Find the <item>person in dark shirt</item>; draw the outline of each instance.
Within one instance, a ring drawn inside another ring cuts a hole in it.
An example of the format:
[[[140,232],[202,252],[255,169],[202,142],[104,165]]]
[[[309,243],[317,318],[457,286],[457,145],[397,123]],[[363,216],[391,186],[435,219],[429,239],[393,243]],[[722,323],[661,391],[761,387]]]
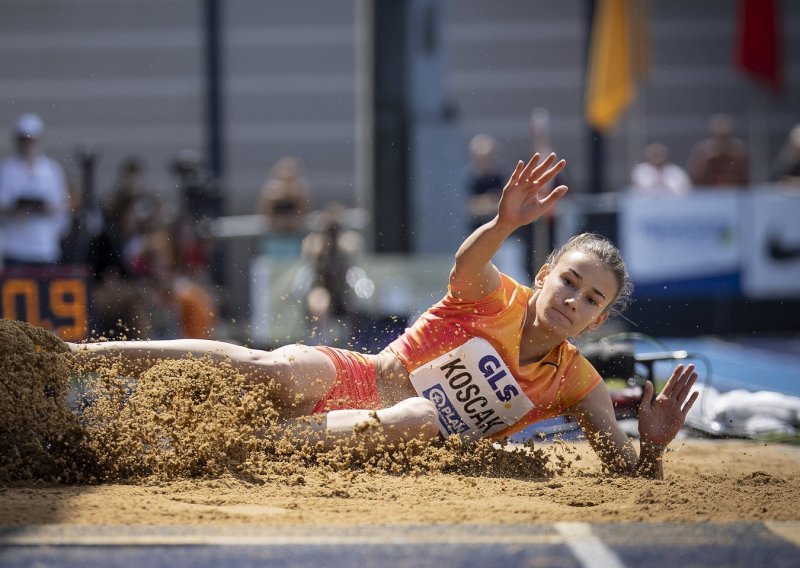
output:
[[[716,114],[709,121],[710,136],[696,144],[689,157],[687,169],[695,186],[717,186],[742,187],[749,185],[749,161],[746,148],[743,142],[734,136],[733,120],[728,114]]]

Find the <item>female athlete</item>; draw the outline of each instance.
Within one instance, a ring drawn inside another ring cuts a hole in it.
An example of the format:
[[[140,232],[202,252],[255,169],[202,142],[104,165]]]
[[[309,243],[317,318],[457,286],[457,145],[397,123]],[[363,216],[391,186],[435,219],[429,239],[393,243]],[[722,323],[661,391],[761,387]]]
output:
[[[117,355],[134,368],[158,359],[197,356],[225,359],[252,381],[274,381],[278,386],[277,408],[284,419],[296,422],[306,416],[315,437],[327,444],[352,437],[366,423],[377,422],[386,442],[457,434],[469,439],[506,437],[535,422],[561,415],[574,416],[605,466],[612,472],[662,478],[662,456],[668,444],[674,439],[698,393],[689,394],[697,376],[693,366],[677,366],[659,395],[653,398],[653,383],[646,384],[639,413],[640,452],[617,424],[608,391],[602,379],[568,339],[597,328],[626,303],[632,289],[619,251],[606,239],[589,233],[576,236],[552,253],[529,288],[498,272],[491,259],[515,230],[538,219],[567,193],[566,185],[548,191],[549,182],[564,168],[566,161],[534,154],[527,163],[520,161],[503,190],[496,217],[471,233],[457,251],[446,296],[380,353],[374,355],[333,348],[289,345],[268,352],[216,341],[182,340],[70,344],[76,355],[86,363]]]

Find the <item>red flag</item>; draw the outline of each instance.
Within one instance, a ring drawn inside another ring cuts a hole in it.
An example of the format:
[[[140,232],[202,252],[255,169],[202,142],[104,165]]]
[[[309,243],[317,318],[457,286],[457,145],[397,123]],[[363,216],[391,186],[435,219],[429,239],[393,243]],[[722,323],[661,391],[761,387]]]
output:
[[[781,43],[778,13],[778,0],[740,0],[736,60],[737,65],[746,73],[777,91],[781,88],[783,81],[781,54]]]

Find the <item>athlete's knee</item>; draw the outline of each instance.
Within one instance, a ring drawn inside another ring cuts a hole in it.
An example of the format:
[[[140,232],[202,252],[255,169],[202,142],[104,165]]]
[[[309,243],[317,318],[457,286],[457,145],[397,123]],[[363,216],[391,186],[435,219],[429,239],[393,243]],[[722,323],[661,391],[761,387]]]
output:
[[[410,417],[421,420],[429,420],[433,422],[437,419],[438,415],[436,408],[432,402],[422,397],[411,397],[400,402],[395,406],[401,409]]]
[[[434,439],[438,434],[438,413],[434,405],[427,399],[420,397],[413,397],[405,400],[398,403],[389,409],[396,418],[396,426],[406,430],[413,437],[422,437],[426,439]]]

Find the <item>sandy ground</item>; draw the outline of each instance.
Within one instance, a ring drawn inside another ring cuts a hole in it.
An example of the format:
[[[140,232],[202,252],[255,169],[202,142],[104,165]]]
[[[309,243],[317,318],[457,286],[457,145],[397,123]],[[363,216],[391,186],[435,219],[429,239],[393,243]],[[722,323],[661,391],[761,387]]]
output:
[[[741,441],[689,440],[674,442],[665,459],[665,480],[659,481],[603,476],[591,449],[581,443],[550,447],[546,451],[568,457],[572,465],[566,471],[547,479],[534,480],[435,473],[399,476],[355,471],[333,472],[314,467],[292,476],[244,480],[229,476],[209,480],[164,482],[126,485],[69,486],[26,482],[0,488],[0,525],[41,524],[81,524],[192,525],[217,524],[318,525],[378,525],[440,523],[474,523],[499,524],[568,521],[595,522],[720,522],[800,519],[800,447]]]
[[[272,387],[251,381],[223,363],[186,359],[149,362],[133,381],[121,361],[90,358],[91,370],[52,334],[20,323],[0,319],[0,525],[46,524],[149,525],[245,524],[333,526],[456,523],[498,524],[567,521],[600,522],[663,522],[800,520],[800,446],[734,441],[675,440],[666,455],[664,481],[606,476],[592,450],[583,442],[535,443],[532,451],[505,452],[484,441],[467,447],[449,444],[384,446],[377,454],[362,451],[363,446],[326,452],[296,436],[285,437],[272,401]],[[70,403],[78,379],[86,390]]]

